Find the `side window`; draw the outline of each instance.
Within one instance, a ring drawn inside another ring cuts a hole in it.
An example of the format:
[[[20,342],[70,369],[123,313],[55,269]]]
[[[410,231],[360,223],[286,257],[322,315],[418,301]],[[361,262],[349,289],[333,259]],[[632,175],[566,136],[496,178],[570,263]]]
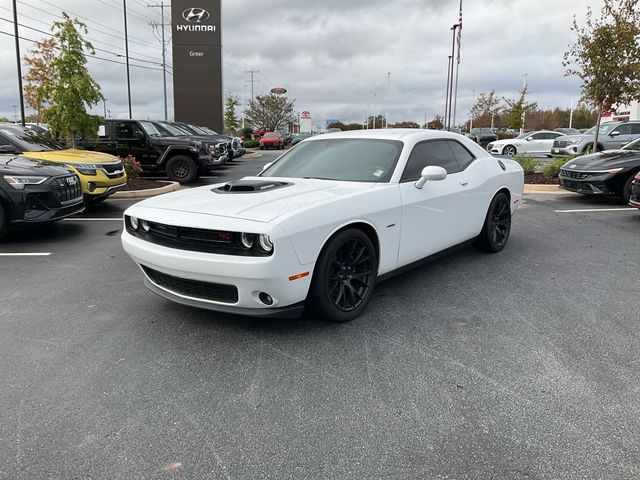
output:
[[[465,170],[476,158],[461,144],[455,141],[448,141],[449,145],[451,149],[458,164],[460,171]]]
[[[630,124],[631,134],[634,135],[640,135],[640,123],[632,123],[634,124]]]
[[[6,139],[3,135],[0,134],[0,146],[7,146],[7,145],[11,146],[12,145],[10,141]]]
[[[555,132],[557,133],[550,133],[546,134],[549,136],[546,138],[551,139],[555,139],[563,135],[560,135],[562,134]]]
[[[542,132],[532,134],[530,138],[533,140],[539,140],[546,139],[546,134]]]
[[[116,132],[116,139],[129,139],[133,138],[132,123],[130,122],[120,122],[115,124]]]
[[[401,179],[402,182],[415,181],[419,179],[423,168],[430,165],[439,166],[444,167],[448,174],[455,173],[460,171],[458,164],[450,147],[448,141],[441,140],[423,142],[415,145],[409,158]]]
[[[624,124],[615,128],[611,133],[617,132],[618,133],[622,135],[625,135],[630,134],[631,125],[629,124]]]

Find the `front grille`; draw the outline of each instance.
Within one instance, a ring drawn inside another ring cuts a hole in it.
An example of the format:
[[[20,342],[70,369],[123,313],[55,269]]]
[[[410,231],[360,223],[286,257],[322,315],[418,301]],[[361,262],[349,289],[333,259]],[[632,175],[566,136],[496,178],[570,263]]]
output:
[[[80,198],[82,195],[80,180],[76,175],[72,175],[64,177],[59,177],[54,180],[56,187],[54,191],[56,198],[59,202],[63,203]]]
[[[101,167],[106,173],[109,178],[116,178],[124,176],[124,168],[122,162],[117,163],[101,164]]]
[[[57,210],[55,214],[52,218],[60,218],[68,216],[77,213],[82,212],[84,208],[83,203],[79,203],[74,205],[63,207]]]
[[[207,253],[243,256],[264,257],[272,255],[273,251],[266,253],[257,248],[257,239],[254,239],[254,247],[250,249],[243,248],[240,243],[240,233],[235,232],[168,225],[155,222],[147,222],[149,229],[146,233],[143,229],[132,230],[127,218],[126,225],[127,231],[131,234],[148,242],[175,249]]]
[[[582,172],[563,169],[561,169],[560,174],[561,176],[578,180],[584,180],[590,177],[593,174],[586,172]]]
[[[556,148],[565,148],[569,146],[571,142],[564,140],[555,140],[553,144],[553,147]]]
[[[233,304],[238,302],[238,290],[236,286],[219,284],[187,279],[176,277],[157,271],[146,266],[142,267],[147,276],[157,285],[175,293],[197,299]]]

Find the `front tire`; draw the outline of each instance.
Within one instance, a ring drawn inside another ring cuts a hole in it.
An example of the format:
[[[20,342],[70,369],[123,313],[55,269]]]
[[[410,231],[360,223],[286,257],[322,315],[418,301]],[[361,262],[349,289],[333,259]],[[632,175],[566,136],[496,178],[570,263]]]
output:
[[[508,145],[503,148],[502,154],[508,156],[512,157],[516,155],[517,151],[516,147],[512,145]]]
[[[356,229],[348,229],[339,233],[325,245],[317,262],[309,294],[310,305],[316,309],[321,316],[336,322],[346,322],[354,319],[359,316],[366,307],[372,295],[376,283],[378,259],[374,246],[370,238],[363,231]]]
[[[505,246],[509,238],[511,223],[511,214],[509,197],[504,192],[499,192],[494,196],[489,207],[481,233],[477,238],[474,245],[478,250],[489,253],[496,253],[502,250]]]
[[[631,195],[631,185],[634,179],[635,175],[636,174],[632,174],[625,182],[622,189],[621,196],[622,199],[625,205],[628,205],[630,201]]]
[[[166,172],[169,179],[184,184],[193,182],[198,176],[198,170],[195,161],[190,157],[183,155],[176,155],[168,160],[166,167]]]

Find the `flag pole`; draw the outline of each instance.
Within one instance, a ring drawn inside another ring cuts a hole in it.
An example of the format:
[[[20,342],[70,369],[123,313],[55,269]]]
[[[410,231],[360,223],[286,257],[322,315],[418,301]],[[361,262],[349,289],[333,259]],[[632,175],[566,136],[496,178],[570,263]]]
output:
[[[455,91],[454,95],[453,116],[453,124],[455,128],[456,114],[457,106],[458,84],[459,73],[460,57],[461,38],[462,24],[462,0],[460,0],[459,20],[458,24],[457,51],[457,62],[455,76]]]

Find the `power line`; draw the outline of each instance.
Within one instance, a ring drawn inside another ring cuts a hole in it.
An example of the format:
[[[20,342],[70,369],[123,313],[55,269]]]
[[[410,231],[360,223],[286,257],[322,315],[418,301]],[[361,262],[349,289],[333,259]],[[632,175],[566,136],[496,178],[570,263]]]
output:
[[[252,104],[254,101],[254,74],[259,73],[259,71],[257,70],[249,70],[244,72],[247,73],[251,75],[251,94]]]

